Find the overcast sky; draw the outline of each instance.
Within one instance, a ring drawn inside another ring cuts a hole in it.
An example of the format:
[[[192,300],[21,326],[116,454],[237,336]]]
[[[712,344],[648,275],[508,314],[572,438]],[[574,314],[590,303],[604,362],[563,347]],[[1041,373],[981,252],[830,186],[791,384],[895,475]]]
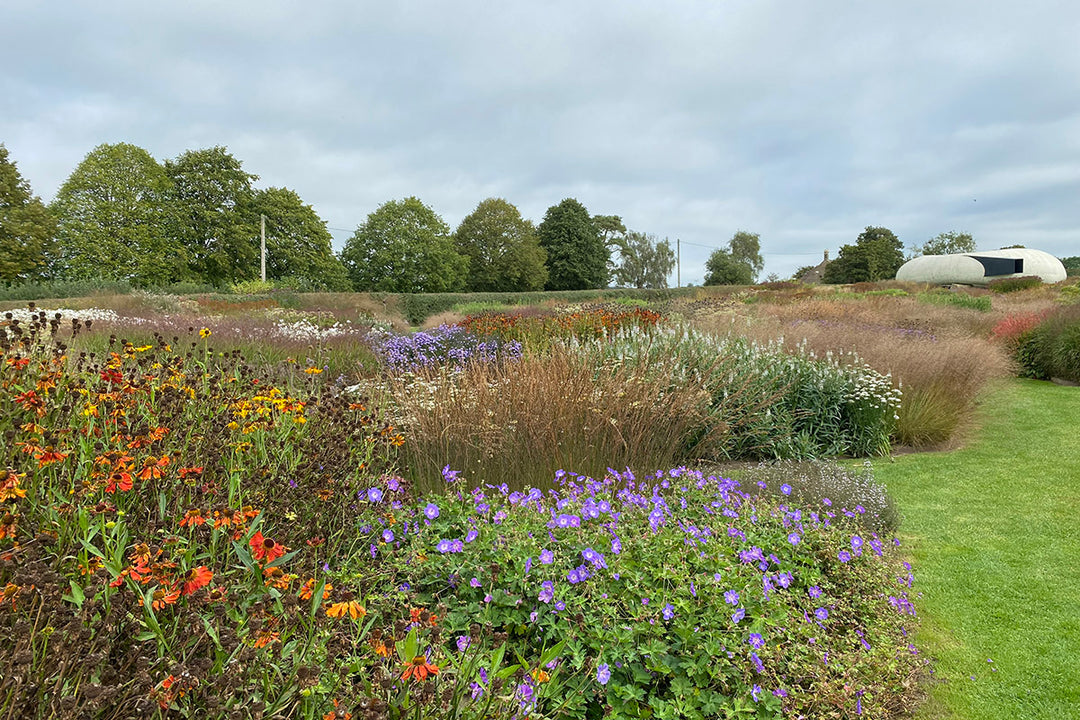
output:
[[[574,196],[594,214],[620,214],[629,228],[683,241],[682,283],[703,281],[705,258],[739,229],[760,233],[767,272],[785,276],[854,240],[866,225],[886,225],[909,247],[947,230],[972,232],[981,250],[1019,243],[1064,256],[1080,254],[1080,3],[1069,0],[850,0],[713,0],[706,2],[470,2],[466,0],[415,2],[54,2],[3,0],[0,17],[0,139],[35,192],[48,202],[83,157],[100,143],[133,142],[163,161],[187,150],[224,144],[259,180],[257,185],[291,187],[327,221],[338,248],[378,204],[415,194],[454,227],[485,197],[505,197],[538,224],[547,207]]]

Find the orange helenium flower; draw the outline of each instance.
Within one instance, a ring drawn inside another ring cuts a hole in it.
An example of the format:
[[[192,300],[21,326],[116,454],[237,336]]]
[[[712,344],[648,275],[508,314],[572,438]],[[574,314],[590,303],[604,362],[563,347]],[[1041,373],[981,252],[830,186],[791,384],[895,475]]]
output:
[[[163,470],[170,462],[169,456],[163,456],[155,461],[153,457],[147,458],[144,463],[144,467],[139,473],[137,477],[141,480],[157,479],[163,477]]]
[[[439,674],[439,667],[428,662],[424,655],[414,657],[412,661],[408,663],[401,677],[402,680],[407,680],[411,677],[419,681],[424,681],[429,674],[434,676]]]
[[[133,485],[133,479],[129,473],[120,471],[122,472],[115,472],[111,474],[105,488],[105,492],[113,494],[117,491],[127,491],[132,489]]]
[[[354,600],[350,600],[332,604],[325,610],[328,617],[344,617],[347,615],[356,620],[364,617],[367,613],[366,609],[358,602]]]
[[[308,600],[312,599],[315,587],[315,579],[313,577],[304,583],[299,592],[300,599]],[[328,583],[323,587],[322,599],[327,601],[333,589],[333,585]]]
[[[180,596],[180,588],[164,589],[160,588],[154,591],[152,605],[153,610],[158,611],[168,605],[175,604]]]
[[[260,561],[267,563],[271,563],[285,554],[287,548],[271,539],[262,535],[261,531],[257,531],[250,541],[250,547],[255,558]]]
[[[189,527],[200,526],[206,523],[206,520],[199,509],[191,509],[186,512],[183,518],[179,522],[180,527]]]
[[[185,581],[183,589],[183,595],[190,595],[209,584],[212,580],[213,576],[213,572],[204,566],[200,566],[190,571]]]

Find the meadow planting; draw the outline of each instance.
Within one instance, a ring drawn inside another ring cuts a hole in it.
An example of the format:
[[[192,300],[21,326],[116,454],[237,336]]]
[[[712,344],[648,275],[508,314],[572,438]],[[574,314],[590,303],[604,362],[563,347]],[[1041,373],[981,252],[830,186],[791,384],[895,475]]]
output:
[[[0,320],[0,717],[536,718],[891,717],[912,708],[925,662],[910,640],[916,619],[912,571],[894,537],[900,515],[870,475],[815,461],[826,456],[878,456],[902,441],[910,397],[931,383],[932,368],[971,355],[994,359],[988,370],[956,369],[969,392],[1010,371],[1009,354],[1054,312],[1065,318],[1053,338],[1068,334],[1071,312],[1018,291],[993,297],[991,311],[931,304],[905,293],[850,299],[797,298],[785,288],[765,299],[690,297],[656,306],[603,302],[556,309],[484,311],[425,331],[407,332],[391,303],[326,296],[317,300],[146,298],[88,302],[69,310],[14,309]],[[782,460],[743,467],[737,481],[716,470],[720,462]],[[906,327],[888,302],[922,309]],[[947,441],[959,420],[927,438]],[[869,338],[893,343],[877,355]]]

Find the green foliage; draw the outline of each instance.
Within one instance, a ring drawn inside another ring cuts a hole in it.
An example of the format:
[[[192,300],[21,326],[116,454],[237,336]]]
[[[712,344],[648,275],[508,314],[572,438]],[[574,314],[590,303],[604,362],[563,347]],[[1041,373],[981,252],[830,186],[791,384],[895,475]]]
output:
[[[1061,258],[1061,261],[1064,267],[1068,270],[1080,269],[1080,256],[1071,256],[1069,257]]]
[[[888,537],[872,537],[839,512],[860,515],[855,506],[815,505],[748,494],[752,488],[706,473],[679,468],[640,478],[627,471],[595,478],[564,472],[557,491],[511,493],[493,486],[455,492],[454,484],[399,513],[417,525],[393,548],[379,540],[380,525],[370,523],[379,563],[408,584],[422,608],[445,601],[444,644],[461,637],[463,658],[488,657],[492,649],[484,629],[501,630],[507,657],[535,658],[559,642],[558,661],[540,674],[524,672],[515,696],[533,698],[534,716],[580,718],[758,718],[852,716],[883,717],[902,700],[905,684],[920,661],[909,649],[905,634],[917,627],[905,582],[909,577]],[[364,572],[370,560],[354,555],[344,572]],[[558,673],[558,691],[548,687],[547,672]],[[435,507],[438,515],[426,521],[421,509]],[[725,531],[713,532],[721,512]],[[837,521],[825,522],[824,514],[836,511]],[[802,517],[794,531],[788,515]],[[443,474],[458,484],[452,469]],[[366,518],[378,509],[361,508]]]
[[[977,296],[968,294],[964,292],[956,292],[943,289],[939,289],[917,294],[920,302],[936,305],[956,307],[984,312],[989,312],[992,307],[991,297],[985,296]]]
[[[987,285],[988,290],[998,293],[1009,293],[1043,286],[1042,278],[1035,276],[1020,276],[1001,278],[990,281]]]
[[[748,264],[736,260],[731,254],[729,250],[717,249],[710,256],[706,262],[706,273],[703,285],[748,285],[753,283],[753,269]]]
[[[255,192],[251,212],[254,219],[261,214],[266,217],[266,277],[278,281],[288,280],[306,288],[339,292],[351,290],[351,283],[341,262],[333,253],[332,240],[324,222],[310,205],[304,204],[295,191],[283,188],[271,188]]]
[[[903,246],[899,239],[887,228],[868,226],[858,237],[855,245],[845,245],[841,247],[838,257],[827,265],[822,279],[824,283],[836,284],[884,280],[894,278],[899,267],[904,263]]]
[[[99,145],[84,158],[60,188],[51,208],[58,222],[57,239],[50,273],[59,278],[73,280],[96,278],[127,281],[137,286],[161,285],[185,279],[188,267],[186,251],[169,232],[175,228],[173,185],[164,168],[144,149],[125,143]]]
[[[542,290],[547,280],[546,253],[540,246],[536,230],[530,221],[522,218],[518,209],[512,204],[502,198],[489,198],[479,203],[475,210],[463,219],[453,236],[454,244],[458,252],[470,261],[466,286],[469,292],[514,292]]]
[[[125,295],[131,293],[132,285],[125,280],[111,280],[96,278],[81,280],[60,280],[24,282],[5,288],[0,286],[0,300],[17,301],[53,298],[74,298],[85,297],[97,294],[114,294]]]
[[[1067,305],[1050,314],[1042,323],[1020,336],[1016,351],[1016,358],[1021,369],[1020,376],[1039,379],[1059,378],[1073,382],[1080,382],[1080,305]]]
[[[460,291],[464,288],[468,271],[468,260],[455,250],[448,226],[434,210],[413,196],[399,201],[388,201],[370,214],[346,243],[340,256],[355,290],[400,293],[435,293]]]
[[[732,259],[748,266],[751,270],[751,283],[756,280],[764,266],[764,262],[760,250],[760,238],[758,234],[740,230],[735,233],[729,242],[728,246]]]
[[[675,266],[676,258],[668,240],[659,241],[655,236],[635,231],[631,231],[615,238],[613,242],[619,253],[619,262],[614,271],[614,280],[616,285],[638,288],[666,288],[668,277]]]
[[[9,159],[9,150],[0,143],[0,284],[22,282],[39,278],[46,270],[47,253],[56,225],[54,218],[38,197],[33,195],[29,184],[20,174],[15,163]]]
[[[596,215],[592,217],[593,223],[605,245],[612,249],[616,247],[615,242],[627,233],[627,229],[620,216],[612,215]]]
[[[915,248],[916,252],[922,255],[938,255],[971,253],[976,251],[976,244],[971,234],[962,232],[951,231],[941,233],[929,240],[921,246]]]
[[[259,228],[257,215],[252,217],[253,190],[252,183],[258,177],[243,171],[241,162],[229,153],[225,147],[217,146],[212,148],[186,151],[175,159],[165,163],[165,171],[174,184],[171,195],[175,207],[171,237],[187,254],[193,275],[205,282],[221,285],[259,277]]]
[[[601,231],[593,221],[585,207],[575,199],[567,198],[557,205],[549,207],[538,229],[539,243],[547,252],[548,279],[545,288],[549,290],[576,290],[602,288],[608,284],[608,263],[611,255],[601,236]]]
[[[606,343],[580,344],[576,351],[589,354],[598,366],[643,358],[676,362],[678,370],[668,369],[665,375],[675,386],[689,385],[703,388],[710,397],[707,411],[679,460],[780,459],[828,457],[840,455],[865,456],[887,453],[900,402],[899,393],[892,388],[891,378],[864,367],[857,357],[840,355],[824,361],[803,352],[786,353],[778,344],[760,345],[734,337],[720,339],[696,331],[662,326],[651,333],[628,331]]]

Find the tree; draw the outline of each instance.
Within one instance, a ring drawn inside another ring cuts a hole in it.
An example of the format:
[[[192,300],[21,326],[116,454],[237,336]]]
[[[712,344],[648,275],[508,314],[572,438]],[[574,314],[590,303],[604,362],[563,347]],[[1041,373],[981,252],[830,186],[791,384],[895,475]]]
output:
[[[187,151],[165,165],[166,172],[174,184],[172,196],[175,207],[173,234],[188,254],[192,271],[203,281],[217,285],[257,278],[259,271],[259,238],[258,217],[251,212],[254,195],[252,183],[258,177],[243,171],[241,162],[229,153],[225,147]]]
[[[953,231],[940,233],[920,247],[915,248],[916,253],[923,255],[938,255],[972,253],[976,251],[976,244],[971,234]]]
[[[341,258],[356,290],[408,293],[461,291],[464,287],[468,272],[468,260],[455,250],[448,227],[441,217],[414,196],[400,201],[388,201],[372,212],[358,228],[342,250]]]
[[[838,257],[827,265],[822,278],[823,283],[833,284],[883,280],[894,278],[899,267],[904,263],[903,246],[899,239],[888,228],[878,227],[867,227],[858,237],[855,245],[845,245],[841,247]]]
[[[339,259],[333,253],[332,238],[324,222],[310,205],[304,204],[297,193],[287,188],[270,188],[255,192],[252,204],[253,217],[266,216],[266,278],[276,280],[299,279],[305,286],[338,292],[352,290],[349,278]]]
[[[575,199],[567,198],[557,205],[549,207],[538,229],[540,245],[547,253],[548,280],[545,287],[549,290],[569,290],[601,288],[607,286],[610,252],[601,238],[600,232],[584,206]]]
[[[470,260],[466,287],[471,292],[509,292],[542,290],[548,277],[545,261],[546,253],[540,245],[536,230],[531,222],[522,218],[518,208],[502,198],[489,198],[480,202],[474,211],[463,219],[453,236],[456,251]]]
[[[655,236],[639,232],[631,231],[616,239],[615,243],[619,253],[619,263],[614,270],[614,280],[617,285],[639,288],[666,288],[668,276],[675,267],[676,258],[668,240],[658,241]]]
[[[609,247],[614,247],[620,237],[625,235],[628,231],[620,216],[612,215],[594,215],[592,220],[603,243]]]
[[[751,282],[755,281],[765,265],[760,250],[760,235],[740,230],[735,233],[729,242],[729,253],[735,261],[745,263],[751,269]]]
[[[100,145],[88,153],[60,188],[51,208],[58,222],[55,275],[70,279],[100,278],[127,281],[140,286],[167,284],[183,278],[188,271],[185,252],[169,234],[172,212],[170,200],[172,184],[161,165],[143,148],[125,143]]]
[[[21,176],[14,161],[9,160],[9,151],[0,143],[0,283],[10,283],[35,279],[41,276],[45,270],[47,251],[55,230],[55,220],[40,199],[32,194],[29,183]]]
[[[1061,261],[1064,267],[1068,270],[1076,270],[1080,269],[1080,256],[1073,256],[1069,257],[1061,258]]]
[[[753,270],[746,262],[735,259],[729,249],[717,249],[710,256],[706,262],[706,274],[703,285],[748,285],[753,283]]]

